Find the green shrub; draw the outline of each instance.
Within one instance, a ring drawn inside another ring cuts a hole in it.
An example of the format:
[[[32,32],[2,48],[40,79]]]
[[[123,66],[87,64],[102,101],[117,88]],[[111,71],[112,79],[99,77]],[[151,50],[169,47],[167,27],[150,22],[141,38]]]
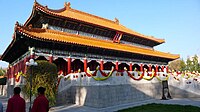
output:
[[[56,93],[57,75],[57,69],[56,65],[47,61],[41,60],[35,62],[39,63],[38,64],[38,66],[32,66],[32,71],[31,71],[31,67],[28,67],[27,69],[26,78],[25,76],[26,81],[25,85],[22,90],[28,98],[30,95],[30,76],[31,72],[32,72],[32,95],[37,96],[37,88],[41,86],[46,88],[45,94],[49,101],[50,106],[54,106],[56,102]]]
[[[0,69],[0,76],[4,76],[6,74],[6,70],[5,70],[1,68]]]

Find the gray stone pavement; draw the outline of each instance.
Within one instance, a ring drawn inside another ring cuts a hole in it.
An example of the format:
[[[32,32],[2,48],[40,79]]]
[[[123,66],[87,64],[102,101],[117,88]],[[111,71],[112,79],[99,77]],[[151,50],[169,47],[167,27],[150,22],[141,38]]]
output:
[[[172,98],[174,99],[167,100],[151,99],[152,100],[143,101],[139,102],[131,103],[120,105],[104,108],[95,108],[84,106],[75,105],[71,105],[59,106],[52,108],[50,112],[113,112],[118,110],[125,109],[131,107],[138,106],[151,103],[168,104],[172,104],[187,105],[191,105],[200,107],[200,98],[189,98],[191,99],[184,98],[186,99],[178,98]]]
[[[167,100],[151,99],[152,100],[143,101],[139,102],[131,103],[120,105],[104,108],[94,108],[85,106],[75,105],[77,104],[67,105],[52,107],[50,110],[50,112],[111,112],[131,107],[138,106],[151,103],[155,103],[168,104],[172,104],[187,105],[191,105],[200,107],[200,98],[172,98],[174,99]],[[4,108],[4,112],[5,112],[7,105],[8,98],[4,96],[0,96],[0,100],[3,104]],[[26,107],[27,112],[28,112],[29,104],[29,102],[28,101]]]

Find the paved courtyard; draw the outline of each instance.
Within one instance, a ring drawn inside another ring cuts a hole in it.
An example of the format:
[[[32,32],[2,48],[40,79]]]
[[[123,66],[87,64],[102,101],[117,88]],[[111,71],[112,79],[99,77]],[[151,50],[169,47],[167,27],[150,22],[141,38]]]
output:
[[[174,104],[187,105],[191,105],[200,107],[200,98],[193,98],[187,99],[173,98],[175,99],[168,100],[164,100],[152,99],[147,101],[143,101],[135,103],[131,103],[127,104],[119,105],[106,108],[102,108],[98,109],[99,108],[93,108],[85,106],[76,105],[74,104],[70,105],[66,105],[53,107],[50,109],[50,112],[109,112],[116,111],[122,109],[124,109],[130,107],[137,106],[150,103],[154,103],[169,104]],[[0,96],[0,100],[3,104],[4,108],[4,112],[6,110],[8,98],[3,96]],[[28,102],[26,106],[27,108],[27,112],[28,112],[29,104]]]

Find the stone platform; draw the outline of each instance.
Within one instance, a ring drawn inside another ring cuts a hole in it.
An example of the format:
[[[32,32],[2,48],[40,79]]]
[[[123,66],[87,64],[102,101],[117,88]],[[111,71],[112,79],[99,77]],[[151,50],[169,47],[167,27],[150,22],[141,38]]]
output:
[[[106,80],[102,81],[96,81],[94,78],[90,77],[84,77],[84,73],[79,73],[71,75],[70,80],[61,79],[59,87],[58,95],[57,100],[57,105],[75,104],[78,105],[86,106],[94,108],[104,108],[131,103],[143,102],[150,100],[161,99],[162,97],[162,85],[160,81],[155,77],[153,79],[149,80],[142,79],[140,80],[134,80],[127,75],[129,74],[124,73],[121,76],[113,75]],[[175,81],[171,75],[168,80],[169,88],[172,98],[199,98],[200,96],[200,92],[199,88],[200,84],[196,83],[197,82],[188,83],[187,84],[185,80],[180,80],[179,82]],[[74,76],[72,75],[79,76],[74,78]],[[102,77],[100,76],[96,75],[98,76],[96,77]]]

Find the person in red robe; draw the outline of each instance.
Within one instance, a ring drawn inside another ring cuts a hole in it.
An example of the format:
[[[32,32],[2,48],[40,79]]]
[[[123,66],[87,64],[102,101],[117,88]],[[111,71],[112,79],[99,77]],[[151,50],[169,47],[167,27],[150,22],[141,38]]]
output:
[[[25,112],[26,111],[25,108],[25,104],[26,106],[25,101],[22,97],[20,97],[21,88],[19,87],[15,87],[14,89],[14,93],[13,97],[8,100],[8,103],[7,107],[6,112]]]
[[[33,106],[31,112],[48,112],[49,110],[49,102],[47,98],[46,98],[44,94],[46,89],[44,87],[40,87],[36,90],[38,91],[38,95],[36,99],[34,101]]]

